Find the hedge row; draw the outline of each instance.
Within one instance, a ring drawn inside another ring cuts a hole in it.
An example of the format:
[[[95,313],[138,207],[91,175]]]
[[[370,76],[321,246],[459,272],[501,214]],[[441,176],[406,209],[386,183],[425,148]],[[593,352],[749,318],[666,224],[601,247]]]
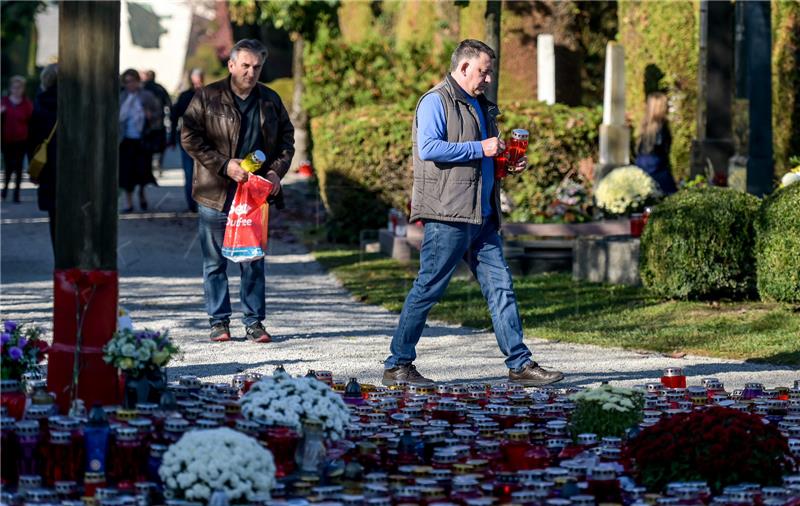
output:
[[[411,164],[410,128],[413,114],[410,108],[400,105],[387,106],[373,105],[336,113],[332,113],[312,119],[312,132],[315,144],[315,167],[319,180],[320,192],[329,216],[328,226],[330,239],[338,241],[356,242],[360,230],[380,228],[386,222],[387,210],[391,207],[405,209],[409,201],[412,181]]]
[[[794,303],[800,302],[800,183],[776,192],[762,202],[750,195],[733,190],[712,187],[690,189],[678,192],[654,208],[641,239],[640,272],[643,284],[659,296],[680,299],[747,298],[755,295],[757,289],[761,299]]]
[[[407,209],[410,201],[412,178],[411,145],[411,125],[414,108],[402,103],[393,105],[373,105],[325,115],[312,119],[312,132],[315,144],[315,167],[319,176],[322,197],[330,216],[333,238],[352,241],[358,237],[359,230],[383,225],[388,207]],[[508,135],[513,128],[527,128],[531,133],[528,154],[531,168],[521,175],[508,177],[503,184],[514,206],[511,216],[512,221],[530,221],[543,213],[552,200],[553,186],[569,175],[576,178],[581,160],[592,160],[601,116],[599,109],[573,108],[561,105],[548,106],[539,102],[515,102],[503,105],[499,128]]]
[[[330,112],[377,104],[394,104],[403,106],[406,110],[412,110],[419,96],[442,79],[449,64],[449,54],[453,48],[450,44],[437,51],[418,43],[408,43],[396,48],[389,39],[371,39],[350,44],[343,40],[322,36],[313,45],[309,45],[305,53],[305,82],[304,105],[310,117],[321,116]]]
[[[795,183],[777,191],[764,200],[755,221],[756,237],[757,281],[759,294],[763,300],[769,300],[800,303],[800,183]]]

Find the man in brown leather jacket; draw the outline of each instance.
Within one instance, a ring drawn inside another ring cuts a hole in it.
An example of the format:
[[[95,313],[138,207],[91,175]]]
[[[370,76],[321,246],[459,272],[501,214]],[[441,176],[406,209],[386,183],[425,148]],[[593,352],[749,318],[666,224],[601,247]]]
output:
[[[294,151],[294,130],[287,112],[277,93],[257,81],[267,55],[265,47],[256,39],[243,39],[232,48],[228,63],[229,77],[202,88],[196,93],[184,115],[181,136],[182,146],[195,162],[191,195],[198,204],[200,242],[203,255],[204,292],[211,328],[210,339],[216,342],[231,340],[229,324],[232,313],[226,272],[228,261],[221,252],[227,216],[238,183],[246,181],[249,175],[239,164],[246,155],[258,149],[266,153],[266,161],[256,173],[274,184],[270,199],[278,209],[283,208],[283,197],[280,180],[288,172]],[[271,337],[262,324],[265,317],[265,286],[264,259],[240,263],[240,297],[243,308],[243,321],[248,339],[261,343],[271,342]]]

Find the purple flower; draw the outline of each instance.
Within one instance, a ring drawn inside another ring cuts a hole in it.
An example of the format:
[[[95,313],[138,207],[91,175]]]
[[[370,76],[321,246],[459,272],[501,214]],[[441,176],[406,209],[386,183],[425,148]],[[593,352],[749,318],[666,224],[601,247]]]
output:
[[[11,359],[17,361],[21,358],[23,354],[22,350],[18,347],[14,346],[16,347],[11,347],[9,350],[9,355]]]
[[[7,332],[3,332],[0,336],[0,342],[2,345],[6,345],[11,339],[11,334]]]
[[[7,320],[4,325],[5,325],[5,331],[8,332],[13,332],[18,327],[17,323],[13,321]]]
[[[18,341],[17,345],[20,349],[24,349],[28,342],[28,340],[24,337],[20,337]]]

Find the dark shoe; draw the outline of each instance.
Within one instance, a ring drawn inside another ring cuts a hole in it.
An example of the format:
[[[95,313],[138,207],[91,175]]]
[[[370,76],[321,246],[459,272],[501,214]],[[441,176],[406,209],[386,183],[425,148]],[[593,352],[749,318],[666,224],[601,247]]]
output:
[[[140,201],[140,207],[142,211],[147,211],[148,209],[148,205],[147,201]]]
[[[270,335],[265,329],[261,322],[257,322],[253,324],[246,327],[246,337],[251,341],[257,343],[270,343],[272,340]]]
[[[211,326],[210,340],[214,342],[223,342],[230,341],[231,337],[228,323],[218,323]]]
[[[434,381],[423,376],[418,372],[413,364],[409,364],[405,365],[401,365],[390,369],[384,369],[382,384],[386,386],[392,386],[399,382],[404,382],[413,385],[432,385],[436,383]]]
[[[525,386],[542,386],[557,382],[563,379],[563,373],[556,371],[549,371],[542,368],[535,362],[529,362],[519,370],[509,369],[509,380]]]

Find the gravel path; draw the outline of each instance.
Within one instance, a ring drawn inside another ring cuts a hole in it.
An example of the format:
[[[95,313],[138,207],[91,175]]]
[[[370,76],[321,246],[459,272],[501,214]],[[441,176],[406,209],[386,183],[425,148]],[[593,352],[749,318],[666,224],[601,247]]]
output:
[[[159,188],[149,190],[152,213],[127,215],[120,220],[119,237],[120,304],[130,311],[136,327],[167,328],[185,353],[169,370],[170,377],[193,373],[204,381],[227,382],[239,371],[270,372],[280,363],[292,374],[303,374],[309,369],[331,370],[338,378],[356,377],[367,382],[378,382],[397,316],[385,309],[356,302],[302,247],[287,240],[272,239],[267,264],[267,327],[276,340],[268,345],[255,345],[242,339],[227,343],[206,342],[207,326],[203,302],[200,251],[196,239],[196,217],[183,212],[182,171],[165,170]],[[800,369],[696,356],[675,359],[653,354],[527,339],[536,359],[544,365],[565,371],[564,385],[595,385],[605,380],[628,386],[656,380],[665,366],[683,366],[691,383],[698,383],[701,377],[716,376],[729,388],[740,388],[748,381],[763,382],[767,387],[788,386],[800,378]],[[33,187],[23,190],[23,204],[2,203],[0,283],[2,318],[38,323],[50,331],[52,304],[52,256],[44,213],[37,211]],[[419,346],[417,366],[425,374],[439,381],[472,380],[502,381],[507,373],[493,335],[482,331],[431,321]],[[238,266],[229,267],[234,318],[238,319]],[[234,335],[244,336],[243,325],[236,319],[232,327]]]

